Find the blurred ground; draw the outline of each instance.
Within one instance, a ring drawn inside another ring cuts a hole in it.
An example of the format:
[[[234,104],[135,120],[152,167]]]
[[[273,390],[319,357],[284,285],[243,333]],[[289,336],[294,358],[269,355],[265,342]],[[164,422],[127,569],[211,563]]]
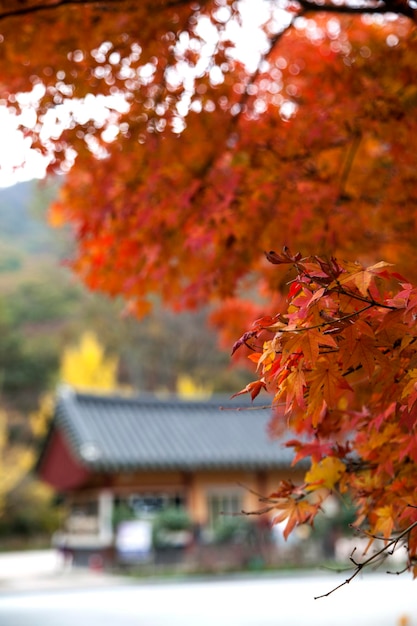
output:
[[[91,587],[109,585],[115,586],[118,582],[125,584],[129,582],[129,578],[119,577],[97,570],[85,568],[72,568],[67,566],[62,555],[57,550],[37,550],[33,551],[11,552],[0,553],[0,593],[14,590],[25,591],[46,589],[80,587]]]

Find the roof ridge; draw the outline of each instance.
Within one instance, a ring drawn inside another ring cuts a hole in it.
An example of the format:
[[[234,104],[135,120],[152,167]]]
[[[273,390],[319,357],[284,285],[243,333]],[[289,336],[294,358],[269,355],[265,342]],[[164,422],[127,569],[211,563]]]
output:
[[[64,401],[69,400],[70,398],[103,403],[108,403],[121,402],[153,405],[165,405],[169,404],[173,405],[196,406],[213,406],[217,401],[219,404],[219,409],[228,410],[250,410],[263,408],[270,409],[270,403],[262,403],[259,401],[251,401],[250,404],[245,405],[241,400],[226,393],[215,393],[207,398],[193,398],[184,397],[174,393],[162,394],[151,392],[144,392],[124,393],[118,390],[107,393],[101,391],[97,393],[90,391],[82,391],[67,385],[61,385],[58,389],[57,396]]]

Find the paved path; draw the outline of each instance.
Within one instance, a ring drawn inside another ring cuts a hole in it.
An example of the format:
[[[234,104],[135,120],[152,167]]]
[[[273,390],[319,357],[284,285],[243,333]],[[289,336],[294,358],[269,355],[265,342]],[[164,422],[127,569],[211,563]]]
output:
[[[35,550],[33,551],[11,552],[0,553],[0,593],[15,590],[25,591],[76,587],[81,588],[107,585],[128,584],[129,578],[117,577],[103,572],[90,570],[86,568],[69,568],[64,562],[62,555],[57,550]]]
[[[354,581],[329,597],[314,601],[315,594],[329,591],[340,577],[329,575],[271,577],[254,576],[250,579],[238,577],[226,579],[174,582],[138,582],[134,584],[104,587],[42,590],[38,591],[0,593],[0,626],[301,626],[417,626],[417,608],[416,585],[409,576],[405,578],[371,573]]]

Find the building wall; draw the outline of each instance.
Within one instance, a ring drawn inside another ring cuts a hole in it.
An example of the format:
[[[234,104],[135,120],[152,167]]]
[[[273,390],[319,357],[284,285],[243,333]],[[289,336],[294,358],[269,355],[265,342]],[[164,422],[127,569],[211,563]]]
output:
[[[210,522],[209,499],[216,494],[224,497],[235,495],[241,502],[242,509],[246,512],[254,512],[264,507],[266,503],[260,502],[260,496],[266,497],[275,490],[281,480],[291,478],[295,481],[303,476],[290,470],[281,471],[276,470],[272,471],[238,471],[216,472],[197,472],[193,479],[193,486],[190,496],[190,511],[198,524],[205,525]]]
[[[92,489],[83,491],[99,491],[103,489],[109,489],[116,498],[121,497],[126,498],[133,494],[169,494],[183,498],[186,507],[195,524],[204,526],[211,522],[210,502],[217,498],[221,502],[226,503],[230,500],[239,501],[239,507],[245,511],[252,512],[264,507],[265,503],[259,501],[259,496],[266,497],[276,489],[280,481],[284,479],[290,479],[296,482],[302,480],[302,472],[289,468],[282,470],[258,471],[254,470],[202,470],[194,472],[168,471],[135,472],[110,476],[103,476],[100,481],[96,476],[95,485]],[[73,497],[77,498],[77,492],[73,492]]]
[[[194,546],[208,546],[220,528],[217,524],[222,522],[228,514],[255,511],[265,506],[264,502],[259,502],[259,496],[267,496],[275,490],[282,479],[291,479],[295,483],[302,480],[302,474],[290,469],[279,471],[231,471],[165,472],[141,472],[113,475],[92,475],[88,485],[67,492],[69,513],[64,529],[53,538],[54,545],[62,549],[71,550],[77,563],[86,565],[91,557],[100,553],[102,559],[113,559],[119,525],[114,525],[114,515],[117,510],[118,502],[128,502],[131,497],[157,496],[163,494],[171,497],[182,496],[194,525]],[[258,523],[258,529],[263,528],[271,515],[251,516],[251,521]],[[150,521],[153,516],[141,519]]]

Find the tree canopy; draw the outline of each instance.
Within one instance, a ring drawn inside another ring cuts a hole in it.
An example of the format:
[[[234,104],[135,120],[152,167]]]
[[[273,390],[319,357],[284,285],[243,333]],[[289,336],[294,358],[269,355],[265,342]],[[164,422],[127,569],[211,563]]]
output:
[[[219,328],[229,321],[240,336],[247,320],[263,313],[236,344],[251,349],[261,377],[245,389],[255,396],[263,388],[273,394],[272,431],[283,424],[295,431],[296,458],[311,456],[312,464],[302,487],[284,483],[271,498],[279,519],[288,519],[288,533],[297,523],[312,522],[325,496],[332,491],[352,493],[369,536],[396,537],[407,541],[410,568],[417,573],[415,460],[415,283],[416,186],[417,64],[416,7],[405,0],[346,1],[268,0],[150,1],[26,0],[2,3],[0,11],[0,99],[19,117],[24,134],[50,161],[49,172],[66,174],[58,199],[51,208],[51,223],[72,225],[77,246],[70,264],[90,289],[125,298],[130,311],[140,316],[148,311],[156,294],[169,307],[179,310],[214,302],[222,306],[212,319]],[[281,273],[273,265],[293,264],[296,274]]]
[[[414,248],[416,170],[414,143],[417,105],[415,11],[408,2],[325,3],[279,0],[258,2],[217,0],[197,3],[162,0],[158,2],[31,0],[3,4],[0,13],[0,99],[21,116],[22,127],[35,149],[50,155],[50,170],[66,172],[60,199],[52,209],[53,222],[73,224],[77,242],[72,265],[90,288],[125,297],[134,312],[145,313],[157,292],[170,307],[183,308],[236,296],[254,285],[276,288],[276,277],[265,261],[263,251],[288,245],[310,253],[406,263]]]

